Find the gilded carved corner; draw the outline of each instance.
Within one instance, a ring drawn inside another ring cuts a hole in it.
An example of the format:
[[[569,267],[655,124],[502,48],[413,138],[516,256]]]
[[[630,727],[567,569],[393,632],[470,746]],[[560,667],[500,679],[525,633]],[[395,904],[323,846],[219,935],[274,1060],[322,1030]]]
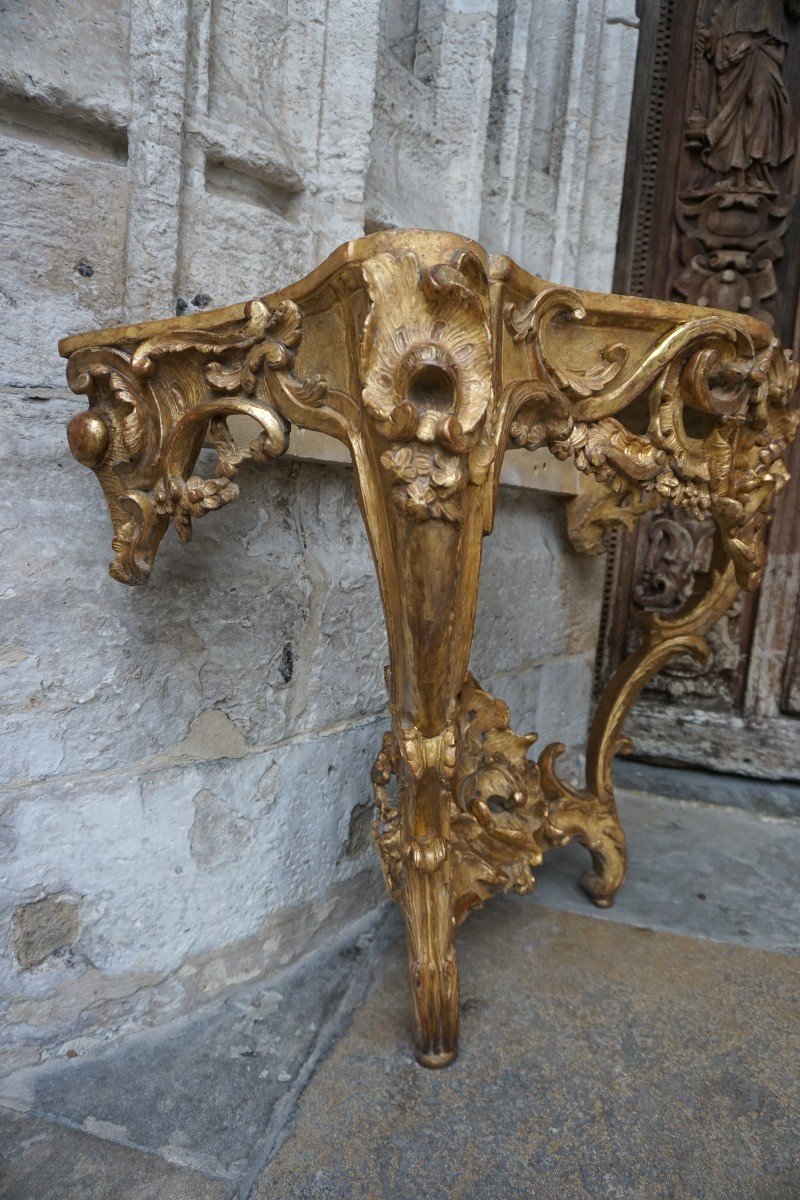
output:
[[[441,520],[456,525],[461,521],[463,492],[471,485],[483,483],[497,449],[486,436],[486,423],[492,396],[492,365],[488,281],[482,262],[468,250],[458,251],[442,262],[422,266],[416,252],[410,249],[399,254],[384,252],[365,260],[362,269],[371,304],[361,339],[362,405],[385,444],[379,462],[391,481],[392,500],[401,513],[414,521]]]
[[[121,330],[117,345],[80,346],[69,358],[66,375],[72,391],[89,396],[89,409],[73,417],[67,430],[73,456],[97,474],[108,503],[112,521],[114,558],[109,571],[119,581],[136,585],[148,581],[158,544],[171,521],[183,541],[191,537],[191,521],[235,499],[239,490],[233,478],[244,461],[265,462],[283,453],[288,443],[288,422],[271,400],[265,377],[269,372],[290,392],[325,394],[322,380],[303,385],[292,373],[295,351],[301,337],[302,319],[298,306],[287,300],[272,308],[257,300],[245,306],[242,317],[217,328],[181,327],[179,322],[163,322],[163,331],[138,339],[135,328]],[[236,447],[225,422],[231,415],[251,416],[261,427],[261,433],[247,448]],[[217,454],[212,476],[205,478],[191,474],[207,434]]]
[[[570,529],[578,548],[592,553],[602,550],[604,532],[616,523],[629,527],[638,516],[667,502],[697,518],[713,517],[742,588],[756,587],[764,568],[764,531],[773,502],[788,480],[783,459],[797,429],[800,413],[790,408],[797,384],[798,366],[765,328],[737,316],[612,297],[599,298],[553,287],[505,314],[512,337],[528,346],[531,376],[510,428],[510,444],[531,450],[546,445],[557,458],[570,458],[593,482],[572,504]]]

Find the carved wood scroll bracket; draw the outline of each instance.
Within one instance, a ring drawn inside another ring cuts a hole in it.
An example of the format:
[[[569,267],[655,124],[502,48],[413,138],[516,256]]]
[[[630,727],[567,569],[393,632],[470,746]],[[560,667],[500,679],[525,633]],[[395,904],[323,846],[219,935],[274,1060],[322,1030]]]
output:
[[[375,833],[388,887],[405,914],[415,1035],[420,1063],[439,1067],[456,1057],[459,991],[453,932],[468,912],[498,890],[532,891],[543,852],[577,838],[590,851],[593,866],[584,884],[596,904],[610,904],[625,876],[625,844],[614,803],[611,770],[626,714],[646,681],[675,653],[705,654],[705,632],[739,589],[756,586],[764,565],[764,534],[772,502],[787,480],[783,459],[799,420],[790,407],[798,370],[765,325],[748,317],[676,304],[577,292],[545,283],[456,235],[411,231],[375,235],[344,246],[309,277],[275,295],[211,313],[73,337],[60,343],[72,389],[89,397],[89,407],[69,422],[73,455],[96,472],[107,499],[113,527],[113,578],[131,584],[147,582],[159,542],[171,521],[186,539],[193,519],[236,498],[235,471],[246,457],[265,462],[284,451],[290,424],[331,435],[348,445],[379,582],[389,641],[388,685],[392,723],[372,772],[377,809]],[[513,733],[506,706],[483,691],[467,671],[475,615],[482,537],[492,529],[501,463],[506,447],[547,448],[589,476],[587,490],[571,503],[570,528],[579,550],[600,552],[604,530],[666,502],[716,522],[715,573],[707,593],[689,598],[676,614],[644,626],[641,646],[613,677],[598,707],[589,739],[585,787],[576,789],[557,775],[558,744],[545,748],[537,765],[526,756],[536,736]],[[233,442],[225,421],[243,413],[260,423],[261,435],[244,451]],[[207,479],[193,474],[203,440],[210,435],[217,461]]]

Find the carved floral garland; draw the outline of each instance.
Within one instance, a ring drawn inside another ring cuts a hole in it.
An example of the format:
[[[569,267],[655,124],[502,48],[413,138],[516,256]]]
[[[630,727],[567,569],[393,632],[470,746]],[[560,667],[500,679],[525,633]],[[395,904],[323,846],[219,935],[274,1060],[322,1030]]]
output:
[[[620,522],[625,522],[624,498],[636,514],[666,500],[698,519],[711,514],[719,528],[742,587],[756,587],[764,567],[764,519],[789,478],[781,458],[795,435],[800,413],[788,409],[797,384],[798,367],[776,341],[756,353],[743,327],[721,316],[698,319],[662,338],[633,372],[626,372],[627,355],[615,343],[602,350],[600,363],[581,372],[557,359],[551,325],[585,318],[579,295],[566,289],[549,288],[526,305],[508,310],[505,318],[515,340],[528,342],[536,380],[518,386],[517,413],[510,426],[509,445],[534,450],[546,445],[558,459],[572,458],[578,470],[591,475],[613,495]],[[649,395],[650,419],[646,437],[628,430],[621,419],[603,414],[610,405],[618,410],[642,394]],[[682,414],[689,405],[703,410],[713,421],[711,431],[700,441],[687,435]],[[609,522],[611,511],[601,495],[595,512],[598,532]],[[585,538],[583,549],[602,549],[599,535]]]

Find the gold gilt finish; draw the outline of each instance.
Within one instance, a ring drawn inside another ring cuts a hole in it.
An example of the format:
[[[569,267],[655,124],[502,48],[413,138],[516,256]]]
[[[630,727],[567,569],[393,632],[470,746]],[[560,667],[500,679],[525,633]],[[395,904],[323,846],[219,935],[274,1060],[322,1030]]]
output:
[[[285,451],[290,424],[331,435],[350,448],[361,509],[376,565],[389,640],[388,688],[392,722],[371,774],[377,805],[375,835],[389,890],[403,910],[407,934],[411,999],[418,1058],[425,1066],[443,1066],[457,1053],[459,988],[454,939],[456,925],[496,890],[531,892],[544,851],[576,839],[589,849],[593,866],[583,883],[595,904],[609,905],[625,876],[626,850],[613,795],[612,768],[626,714],[646,682],[676,653],[706,654],[705,634],[740,589],[755,588],[763,571],[768,510],[787,478],[783,458],[799,421],[789,407],[798,370],[765,325],[744,316],[676,304],[579,292],[545,283],[467,239],[443,233],[410,231],[374,235],[345,245],[306,279],[269,297],[210,313],[83,335],[61,342],[71,388],[89,396],[89,408],[69,422],[74,456],[97,472],[113,523],[113,578],[132,584],[147,582],[159,541],[172,521],[182,539],[191,537],[192,520],[236,498],[235,472],[246,457],[265,462]],[[589,738],[585,786],[578,790],[558,777],[559,744],[545,747],[536,765],[526,755],[535,738],[511,732],[507,706],[484,691],[467,671],[475,616],[482,538],[491,531],[502,458],[507,446],[549,450],[587,475],[587,488],[571,503],[570,530],[578,549],[600,553],[604,531],[666,501],[715,521],[717,570],[708,592],[693,597],[676,617],[643,621],[641,647],[620,667],[599,702]],[[225,420],[235,413],[255,417],[262,434],[244,451],[233,442]],[[216,447],[216,467],[210,479],[192,474],[205,437]]]

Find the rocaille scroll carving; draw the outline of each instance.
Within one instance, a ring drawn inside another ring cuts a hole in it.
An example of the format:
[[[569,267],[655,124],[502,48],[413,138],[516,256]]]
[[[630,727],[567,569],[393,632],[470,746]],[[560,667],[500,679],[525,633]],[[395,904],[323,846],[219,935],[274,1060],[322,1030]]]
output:
[[[555,288],[456,235],[410,231],[376,235],[343,247],[304,282],[238,308],[68,340],[62,345],[73,390],[89,395],[90,408],[70,422],[70,443],[77,458],[97,472],[114,523],[115,579],[143,584],[170,519],[186,539],[193,519],[235,498],[241,462],[274,458],[285,449],[290,423],[336,437],[351,449],[357,491],[376,566],[389,643],[388,689],[391,723],[372,773],[378,815],[375,833],[389,890],[402,908],[406,928],[411,1005],[419,1062],[435,1068],[453,1060],[457,1047],[460,995],[454,931],[469,911],[498,890],[531,891],[544,851],[577,839],[593,857],[584,885],[597,905],[610,904],[626,873],[625,839],[615,809],[611,771],[626,714],[643,686],[677,653],[703,659],[709,627],[763,568],[763,533],[770,505],[786,479],[782,458],[798,422],[789,406],[797,370],[763,325],[734,315]],[[640,643],[609,683],[591,726],[583,788],[564,781],[555,769],[562,746],[546,746],[536,764],[527,757],[535,736],[513,733],[507,706],[484,691],[468,672],[483,536],[492,529],[500,467],[507,446],[549,449],[587,475],[587,486],[572,504],[571,527],[579,549],[599,550],[604,529],[666,503],[715,520],[711,587],[691,597],[679,579],[654,579],[670,601],[643,622]],[[263,434],[247,447],[236,444],[225,421],[232,413],[256,418]],[[192,474],[205,437],[216,450],[216,466],[208,479]]]
[[[603,488],[598,497],[596,519],[585,513],[582,549],[598,551],[609,522],[609,492],[624,521],[624,501],[637,515],[665,501],[697,518],[711,515],[721,533],[741,587],[754,589],[763,574],[765,517],[788,479],[783,457],[797,430],[798,414],[788,409],[797,383],[797,366],[775,340],[757,350],[745,328],[721,314],[689,320],[657,341],[640,361],[629,367],[624,344],[613,343],[603,347],[595,363],[581,370],[558,359],[558,323],[583,321],[587,315],[579,294],[554,288],[506,314],[513,338],[526,341],[539,381],[519,410],[510,431],[511,444],[534,450],[545,444],[558,458],[571,457],[580,471],[592,475]],[[624,417],[611,416],[642,396],[648,403],[646,431],[640,434],[625,427]],[[696,412],[704,416],[703,432],[687,432],[688,417]]]
[[[219,330],[167,329],[128,348],[82,348],[70,356],[66,375],[73,391],[90,395],[91,409],[73,418],[68,431],[71,448],[77,459],[96,471],[106,494],[114,526],[112,576],[123,583],[143,583],[149,577],[155,552],[170,519],[182,540],[191,539],[191,521],[235,499],[239,492],[233,478],[244,460],[266,461],[285,452],[290,425],[269,400],[260,383],[264,370],[275,372],[289,392],[317,400],[325,394],[324,382],[318,379],[303,383],[292,374],[295,349],[301,338],[302,318],[297,305],[286,299],[272,308],[257,300],[247,305],[244,317]],[[236,413],[255,418],[263,432],[247,449],[236,448],[225,419]],[[215,474],[208,479],[190,475],[209,427],[216,454]]]
[[[517,736],[509,727],[510,714],[506,704],[487,694],[469,673],[459,694],[458,730],[460,751],[455,761],[450,805],[453,869],[454,918],[457,923],[495,891],[512,889],[524,895],[536,886],[532,870],[542,862],[545,839],[546,804],[539,782],[539,770],[527,757],[528,748],[536,741],[536,735]],[[372,779],[378,815],[374,829],[389,892],[396,896],[400,891],[404,860],[414,853],[414,846],[404,838],[398,798],[390,788],[399,771],[400,748],[393,732],[388,732],[373,768]]]
[[[383,253],[364,263],[364,275],[372,306],[364,327],[362,342],[363,405],[389,443],[380,461],[393,480],[392,495],[396,506],[415,521],[442,520],[459,524],[462,492],[468,485],[483,483],[496,449],[484,434],[490,396],[491,359],[488,320],[489,286],[482,262],[467,250],[452,256],[451,261],[423,270],[413,250],[398,255]],[[378,318],[389,310],[395,315],[390,326]]]

